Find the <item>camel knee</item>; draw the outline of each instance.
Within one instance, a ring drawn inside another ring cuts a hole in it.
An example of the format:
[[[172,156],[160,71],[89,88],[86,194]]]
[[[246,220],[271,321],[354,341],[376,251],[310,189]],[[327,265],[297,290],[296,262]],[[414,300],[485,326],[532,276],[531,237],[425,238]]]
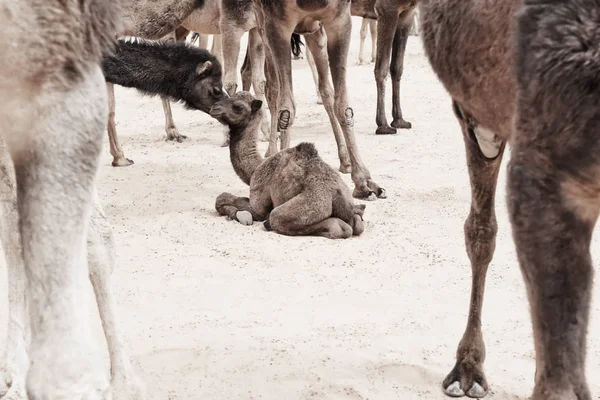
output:
[[[282,131],[289,129],[293,124],[295,114],[293,109],[288,109],[284,108],[279,112],[278,121],[278,128],[281,132]]]
[[[391,67],[390,65],[390,70],[391,78],[394,80],[400,80],[401,76],[402,78],[403,70],[403,66],[401,65],[397,65],[397,63],[392,63]]]
[[[495,248],[497,229],[497,223],[492,209],[486,212],[478,213],[472,211],[465,222],[464,227],[465,240],[467,252],[473,266],[486,266],[491,262]]]
[[[364,224],[363,219],[361,215],[355,214],[353,218],[352,235],[357,236],[361,235],[364,231]]]
[[[232,205],[234,204],[235,196],[229,193],[225,192],[224,192],[217,197],[215,204],[215,209],[220,213],[222,213],[222,210],[224,206]]]
[[[335,112],[339,122],[343,125],[350,126],[354,126],[354,112],[352,108],[346,103],[336,102],[335,108]]]

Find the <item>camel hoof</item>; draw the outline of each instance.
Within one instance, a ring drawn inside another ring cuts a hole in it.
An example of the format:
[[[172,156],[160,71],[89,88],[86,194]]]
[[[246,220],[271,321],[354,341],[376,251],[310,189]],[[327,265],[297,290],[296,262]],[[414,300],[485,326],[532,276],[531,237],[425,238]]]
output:
[[[449,396],[454,397],[463,397],[465,394],[463,390],[461,389],[459,381],[455,381],[445,389],[445,393]]]
[[[249,226],[248,225],[253,225],[253,219],[252,214],[248,211],[237,211],[236,216],[237,221],[243,225]]]
[[[225,140],[224,141],[220,146],[221,147],[228,147],[230,143],[229,138]]]
[[[351,172],[351,166],[347,165],[349,166],[340,165],[339,170],[340,173],[347,174]]]
[[[115,167],[124,167],[129,166],[134,164],[134,161],[130,159],[124,158],[120,158],[118,159],[114,159],[112,163],[112,166]]]
[[[317,98],[317,104],[322,105],[323,103],[323,102],[322,98]]]
[[[179,143],[182,143],[185,139],[189,138],[187,136],[178,134],[171,134],[166,136],[166,141],[175,141]]]
[[[376,130],[375,134],[378,135],[390,135],[395,134],[397,133],[396,129],[393,128],[388,126],[379,126]]]
[[[471,387],[467,393],[467,396],[473,398],[483,398],[487,393],[485,389],[478,383],[474,382],[472,387]]]
[[[394,120],[391,125],[392,127],[400,129],[410,129],[412,128],[412,124],[409,122],[402,119],[398,120]]]

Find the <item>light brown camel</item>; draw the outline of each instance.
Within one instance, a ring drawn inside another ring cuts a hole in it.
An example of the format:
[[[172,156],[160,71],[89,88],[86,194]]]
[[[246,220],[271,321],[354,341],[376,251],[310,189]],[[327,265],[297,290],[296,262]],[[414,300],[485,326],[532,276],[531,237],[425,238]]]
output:
[[[592,400],[585,377],[586,339],[593,274],[590,250],[590,240],[600,209],[598,124],[600,95],[598,91],[600,16],[597,0],[567,0],[551,2],[508,0],[421,0],[421,35],[426,53],[434,70],[452,98],[452,106],[463,133],[472,192],[471,210],[465,224],[465,239],[472,270],[471,300],[466,329],[457,349],[455,366],[443,383],[444,391],[451,396],[483,397],[489,389],[483,368],[486,352],[481,327],[483,299],[486,273],[493,256],[497,229],[494,200],[499,169],[506,143],[510,140],[512,156],[508,166],[507,202],[519,262],[526,285],[533,326],[536,361],[534,400]]]
[[[241,38],[245,31],[249,33],[249,42],[250,62],[262,67],[252,68],[252,85],[255,93],[259,99],[265,100],[264,52],[261,38],[256,28],[256,20],[252,0],[207,0],[198,2],[197,0],[161,0],[150,2],[135,0],[123,0],[124,4],[125,27],[121,35],[133,36],[145,39],[156,40],[171,36],[176,29],[181,27],[202,34],[221,35],[224,76],[224,86],[230,95],[237,89],[237,64]],[[132,165],[132,161],[126,158],[117,138],[115,119],[115,106],[114,89],[112,84],[108,84],[110,106],[108,126],[108,132],[113,166],[123,166]],[[163,102],[168,140],[170,136],[179,141],[185,137],[175,133],[169,102]],[[266,140],[270,133],[270,121],[266,117],[262,125],[262,140]]]
[[[218,212],[248,226],[254,221],[265,221],[265,227],[278,233],[291,236],[306,235],[322,236],[333,239],[342,239],[361,234],[364,229],[362,217],[366,205],[355,205],[351,192],[338,173],[320,158],[313,144],[309,143],[302,143],[293,148],[285,149],[265,160],[259,153],[257,146],[257,137],[262,115],[262,101],[255,99],[249,92],[239,92],[231,97],[220,101],[213,106],[210,112],[212,116],[229,127],[230,141],[230,157],[234,170],[243,181],[250,186],[250,197],[237,197],[228,193],[223,193],[216,199],[216,208]]]
[[[377,50],[375,64],[375,76],[377,91],[376,134],[396,134],[396,128],[408,129],[412,126],[410,122],[404,120],[401,107],[400,94],[400,87],[406,46],[409,33],[414,21],[414,14],[418,0],[352,0],[351,12],[353,16],[359,16],[366,18],[377,19]],[[385,109],[385,83],[389,70],[392,80],[392,112],[393,120],[390,127],[387,120]]]
[[[9,322],[5,369],[0,372],[0,396],[7,400],[102,399],[109,398],[110,387],[102,357],[92,339],[87,319],[88,305],[83,289],[89,276],[93,285],[109,348],[114,399],[143,399],[136,386],[117,326],[109,279],[114,259],[111,229],[100,206],[94,185],[108,111],[105,82],[99,64],[103,52],[108,50],[118,31],[119,2],[115,1],[91,0],[22,0],[18,2],[3,2],[0,17],[0,95],[5,101],[0,114],[0,189],[2,220],[0,235],[8,272]]]
[[[351,176],[355,186],[353,195],[358,198],[385,198],[385,190],[373,181],[368,170],[361,159],[354,134],[354,112],[348,103],[346,80],[346,71],[349,43],[352,25],[349,2],[340,0],[329,1],[319,0],[284,0],[276,2],[271,0],[254,0],[257,16],[267,55],[268,88],[267,97],[271,114],[271,134],[267,156],[277,153],[277,130],[281,135],[281,150],[290,146],[290,130],[295,120],[295,107],[292,89],[291,55],[288,47],[293,31],[304,35],[309,49],[314,57],[319,76],[319,88],[324,106],[329,116],[338,147],[338,153],[340,160],[340,171],[347,172],[351,169]],[[328,68],[331,72],[334,88],[329,83]]]

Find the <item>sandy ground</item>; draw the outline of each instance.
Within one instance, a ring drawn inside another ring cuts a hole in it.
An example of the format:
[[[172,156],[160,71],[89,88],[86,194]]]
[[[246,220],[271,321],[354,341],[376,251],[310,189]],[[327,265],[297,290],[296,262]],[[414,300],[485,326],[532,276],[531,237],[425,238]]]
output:
[[[366,204],[366,230],[361,237],[338,242],[320,238],[288,237],[266,232],[260,223],[248,228],[218,216],[214,209],[214,198],[224,190],[246,196],[248,188],[235,176],[228,159],[228,150],[220,147],[222,127],[206,115],[173,105],[176,126],[190,139],[181,144],[164,142],[163,115],[159,99],[141,98],[136,91],[116,88],[118,129],[126,155],[136,162],[131,168],[111,168],[107,141],[101,165],[99,191],[116,236],[118,261],[113,282],[121,325],[136,367],[152,399],[443,399],[439,384],[453,365],[455,350],[466,323],[470,285],[470,266],[464,249],[463,222],[469,211],[470,191],[460,130],[451,110],[449,98],[428,65],[419,39],[411,36],[406,57],[402,97],[405,116],[414,128],[386,138],[374,136],[376,95],[372,66],[357,66],[360,20],[355,19],[348,71],[350,100],[356,114],[356,133],[364,161],[376,181],[387,189],[389,198]],[[488,273],[483,326],[487,349],[486,371],[491,389],[489,399],[526,399],[533,387],[534,357],[526,297],[511,238],[505,203],[505,167],[501,170],[497,200],[499,232],[495,256]],[[323,157],[337,169],[336,145],[323,107],[316,104],[315,88],[305,59],[294,62],[294,86],[298,112],[292,142],[314,141]],[[594,399],[600,399],[600,341],[599,304],[594,302],[588,340],[588,375]],[[0,326],[6,325],[6,306],[0,307]],[[600,241],[593,240],[594,256],[600,249]],[[103,338],[97,318],[94,333]],[[1,274],[0,290],[5,290],[5,273]],[[4,347],[4,331],[0,343]]]

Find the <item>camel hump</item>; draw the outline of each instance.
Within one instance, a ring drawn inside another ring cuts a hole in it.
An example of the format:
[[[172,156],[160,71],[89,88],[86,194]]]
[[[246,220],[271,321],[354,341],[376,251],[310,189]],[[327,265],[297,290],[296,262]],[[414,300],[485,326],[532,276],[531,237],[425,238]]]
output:
[[[331,0],[297,0],[297,4],[299,8],[305,11],[312,12],[325,8],[331,3]]]
[[[307,159],[319,157],[318,152],[314,144],[315,143],[303,142],[299,144],[295,147],[295,148],[297,152],[302,154]]]

